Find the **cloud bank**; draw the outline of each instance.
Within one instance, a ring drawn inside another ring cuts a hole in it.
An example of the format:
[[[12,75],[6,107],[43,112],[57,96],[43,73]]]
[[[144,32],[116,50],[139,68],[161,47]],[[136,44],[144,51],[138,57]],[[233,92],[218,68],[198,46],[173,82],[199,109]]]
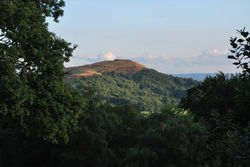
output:
[[[110,52],[103,52],[99,54],[97,60],[102,61],[106,61],[107,60],[111,61],[115,59],[116,59],[116,57],[113,53],[109,51]]]
[[[163,56],[154,56],[148,53],[146,53],[139,57],[132,59],[151,68],[153,68],[166,73],[185,73],[216,72],[220,71],[227,72],[231,72],[235,69],[231,61],[227,59],[228,50],[223,50],[211,49],[213,50],[208,50],[201,53],[200,55],[196,56],[175,57]]]

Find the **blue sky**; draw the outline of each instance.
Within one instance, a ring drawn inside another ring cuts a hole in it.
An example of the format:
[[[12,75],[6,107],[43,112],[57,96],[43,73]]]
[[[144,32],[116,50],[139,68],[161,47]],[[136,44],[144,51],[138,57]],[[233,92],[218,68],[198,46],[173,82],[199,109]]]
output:
[[[59,23],[54,23],[49,18],[49,30],[68,41],[78,46],[70,62],[64,66],[77,66],[104,60],[111,60],[115,58],[126,59],[131,59],[149,67],[165,73],[187,73],[210,72],[216,72],[220,71],[227,72],[235,72],[235,68],[232,64],[232,61],[225,58],[230,47],[229,42],[229,37],[237,35],[236,30],[245,27],[250,30],[250,0],[66,0],[65,12]]]

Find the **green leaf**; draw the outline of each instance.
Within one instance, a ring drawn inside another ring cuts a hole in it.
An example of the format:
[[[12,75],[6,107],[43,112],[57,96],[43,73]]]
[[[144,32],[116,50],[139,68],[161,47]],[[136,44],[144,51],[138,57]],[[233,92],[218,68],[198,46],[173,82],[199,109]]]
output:
[[[242,39],[238,39],[238,43],[239,42],[241,43],[245,41]]]
[[[250,52],[244,51],[243,54],[245,56],[249,56],[250,54]]]
[[[243,36],[246,38],[249,34],[250,33],[246,32],[242,31],[241,34]]]
[[[239,65],[241,63],[237,62],[232,63],[235,65]]]
[[[248,42],[250,42],[250,37],[249,37],[245,40]]]
[[[237,48],[239,46],[235,43],[233,43],[231,44],[233,48]]]
[[[233,56],[234,55],[229,55],[228,58],[229,59],[233,59],[237,60],[238,59]]]

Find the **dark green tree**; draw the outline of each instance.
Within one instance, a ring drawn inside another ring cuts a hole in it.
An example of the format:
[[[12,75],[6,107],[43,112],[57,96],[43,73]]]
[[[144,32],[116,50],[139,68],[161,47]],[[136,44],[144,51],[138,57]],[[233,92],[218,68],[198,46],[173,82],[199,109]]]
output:
[[[232,111],[233,118],[233,122],[239,124],[244,127],[247,126],[250,119],[250,115],[249,111],[250,105],[249,101],[250,97],[250,89],[249,64],[249,51],[250,47],[249,40],[250,40],[249,33],[244,30],[237,31],[244,37],[239,39],[235,38],[231,38],[230,40],[232,47],[231,51],[234,55],[229,55],[227,58],[237,60],[233,64],[242,69],[242,74],[229,77],[222,73],[218,73],[215,77],[208,77],[202,82],[187,91],[187,97],[182,99],[180,105],[185,108],[191,110],[195,115],[197,119],[202,117],[207,120],[210,121],[211,111],[213,110],[217,111],[221,116],[226,115],[230,111]]]
[[[212,111],[210,119],[214,126],[209,130],[208,135],[208,140],[207,144],[205,158],[206,156],[206,162],[208,166],[215,167],[219,166],[234,167],[246,167],[249,165],[250,159],[249,161],[250,156],[249,147],[250,149],[249,131],[249,127],[243,128],[234,123],[233,122],[233,117],[231,111],[221,116],[218,112]]]
[[[207,136],[206,135],[206,129],[205,125],[201,122],[195,121],[193,115],[187,111],[178,108],[166,107],[161,112],[152,114],[140,122],[138,129],[138,136],[137,143],[134,147],[129,149],[125,160],[124,164],[134,167],[138,166],[140,167],[167,166],[171,166],[175,167],[180,166],[190,166],[194,167],[205,166],[204,161],[204,156]]]
[[[0,3],[0,95],[0,128],[16,128],[28,135],[35,136],[54,143],[61,141],[68,142],[68,133],[72,130],[77,128],[77,118],[82,107],[83,102],[78,96],[76,92],[71,90],[64,85],[64,62],[68,61],[75,47],[71,47],[71,44],[60,38],[48,31],[48,24],[45,17],[53,17],[56,22],[58,18],[64,14],[61,8],[65,5],[63,0],[1,0]]]
[[[202,82],[187,91],[187,97],[182,99],[180,105],[185,108],[190,110],[195,116],[197,120],[203,118],[208,126],[208,139],[205,156],[206,158],[205,162],[209,166],[229,166],[244,167],[249,165],[250,150],[249,139],[249,128],[250,114],[249,110],[250,106],[249,99],[250,101],[250,88],[249,65],[249,33],[244,30],[237,31],[244,37],[239,39],[235,38],[231,38],[230,41],[233,48],[231,51],[233,55],[229,55],[227,58],[237,60],[233,64],[242,69],[242,73],[228,77],[222,73],[217,74],[215,77],[208,77]]]

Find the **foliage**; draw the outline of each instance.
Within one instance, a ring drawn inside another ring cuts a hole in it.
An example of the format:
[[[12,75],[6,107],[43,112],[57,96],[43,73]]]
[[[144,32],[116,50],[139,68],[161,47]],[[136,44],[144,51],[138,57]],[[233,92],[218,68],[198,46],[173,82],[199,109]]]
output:
[[[177,104],[180,98],[185,96],[185,90],[196,84],[196,82],[191,79],[186,79],[175,77],[169,75],[163,74],[153,70],[149,69],[145,69],[137,72],[138,73],[129,73],[127,74],[111,72],[113,73],[106,73],[102,75],[96,75],[85,77],[78,78],[68,82],[72,85],[79,90],[86,89],[91,86],[96,88],[99,94],[108,102],[112,104],[118,105],[122,105],[126,104],[133,105],[137,110],[144,111],[159,111],[164,103],[168,103]]]
[[[64,86],[64,67],[63,62],[68,61],[74,49],[69,43],[59,38],[54,34],[48,31],[48,26],[46,22],[46,17],[51,16],[56,20],[63,14],[61,7],[64,6],[64,2],[55,0],[33,0],[29,1],[23,0],[12,1],[6,0],[1,0],[0,3],[0,91],[0,127],[5,128],[16,128],[30,136],[37,136],[51,142],[68,141],[68,133],[77,127],[77,118],[82,107],[83,103],[78,97],[78,93]]]
[[[185,96],[184,90],[197,83],[190,79],[183,79],[161,74],[153,70],[143,70],[133,74],[108,73],[101,76],[93,76],[71,82],[78,91],[64,84],[63,62],[68,61],[74,49],[70,44],[49,31],[45,21],[46,17],[53,17],[56,22],[63,13],[64,0],[0,0],[0,7],[0,145],[0,166],[21,167],[74,166],[103,167],[146,167],[165,166],[176,167],[183,166],[198,167],[202,166],[211,167],[225,166],[230,167],[249,167],[250,151],[250,134],[249,113],[250,85],[249,68],[241,58],[249,58],[249,35],[245,30],[239,31],[245,39],[230,39],[236,57],[228,57],[238,60],[239,66],[243,68],[243,75],[232,76],[229,80],[222,72],[214,77],[208,77],[202,82],[187,91],[187,97],[183,98],[180,105],[188,109],[182,109],[167,105],[160,111],[160,104],[178,102],[179,98]],[[156,112],[145,112],[137,111],[130,105],[116,106],[112,104],[133,104],[140,110],[158,111]],[[105,97],[111,104],[104,101],[100,95]],[[96,90],[88,86],[96,86]]]
[[[235,75],[230,78],[226,77],[222,72],[213,77],[208,77],[202,82],[187,91],[187,96],[181,100],[180,106],[190,110],[195,116],[197,120],[202,118],[206,121],[208,129],[208,136],[207,149],[205,152],[205,161],[208,166],[229,166],[242,167],[249,166],[250,151],[249,138],[249,127],[250,115],[249,111],[250,105],[249,106],[250,94],[250,80],[248,62],[245,60],[249,58],[248,52],[249,46],[248,35],[249,33],[244,30],[238,31],[245,39],[231,38],[230,42],[233,48],[231,51],[234,55],[228,56],[229,59],[234,59],[238,62],[233,63],[243,69],[242,74]]]
[[[243,75],[249,75],[250,73],[250,69],[249,65],[250,61],[249,62],[250,56],[250,37],[249,32],[245,31],[245,28],[241,30],[238,30],[238,33],[243,37],[238,39],[236,38],[238,37],[232,38],[230,39],[230,43],[232,47],[231,53],[233,54],[228,56],[229,59],[234,59],[235,61],[233,64],[237,66],[237,68],[242,68]]]
[[[249,132],[248,134],[250,116],[248,110],[249,112],[250,86],[249,77],[244,77],[241,75],[233,76],[229,79],[224,74],[220,73],[213,77],[208,77],[202,82],[187,91],[187,97],[182,99],[180,105],[185,108],[190,110],[195,116],[196,120],[204,119],[207,125],[208,130],[208,134],[207,146],[205,152],[205,163],[209,166],[217,167],[218,166],[238,166],[236,167],[248,166],[250,153],[249,140]]]
[[[70,140],[68,144],[52,144],[36,138],[27,137],[20,132],[6,129],[0,130],[0,141],[5,144],[0,146],[0,164],[11,166],[59,166],[64,167],[73,165],[77,167],[84,166],[106,166],[110,167],[125,166],[181,166],[184,164],[192,166],[200,166],[204,158],[204,147],[206,144],[206,128],[202,122],[196,122],[191,114],[185,110],[173,108],[169,106],[160,112],[148,114],[147,117],[135,110],[130,106],[113,106],[102,102],[94,90],[85,91],[84,95],[89,97],[85,101],[86,107],[79,117],[79,130],[70,134]]]
[[[136,147],[129,150],[127,157],[125,161],[128,166],[185,166],[203,166],[204,155],[204,151],[206,146],[206,129],[205,125],[201,122],[196,122],[191,114],[185,110],[174,108],[166,108],[161,112],[152,114],[142,122],[143,127],[142,127]]]
[[[250,114],[248,111],[250,107],[249,101],[250,97],[250,77],[244,78],[239,75],[232,76],[229,78],[222,73],[218,73],[215,77],[207,77],[204,81],[200,83],[196,86],[188,90],[187,91],[187,96],[181,100],[180,106],[190,110],[193,114],[194,113],[197,119],[201,118],[201,117],[209,121],[211,115],[211,111],[216,110],[220,115],[224,115],[231,110],[233,114],[233,121],[243,126],[247,126],[248,122],[250,119]]]
[[[207,146],[206,157],[206,161],[209,166],[215,166],[240,167],[244,167],[249,165],[250,151],[249,153],[250,146],[249,133],[247,132],[249,128],[242,128],[233,122],[232,115],[231,111],[223,115],[213,111],[211,115],[211,120],[214,126],[210,128],[208,135],[209,138]]]

